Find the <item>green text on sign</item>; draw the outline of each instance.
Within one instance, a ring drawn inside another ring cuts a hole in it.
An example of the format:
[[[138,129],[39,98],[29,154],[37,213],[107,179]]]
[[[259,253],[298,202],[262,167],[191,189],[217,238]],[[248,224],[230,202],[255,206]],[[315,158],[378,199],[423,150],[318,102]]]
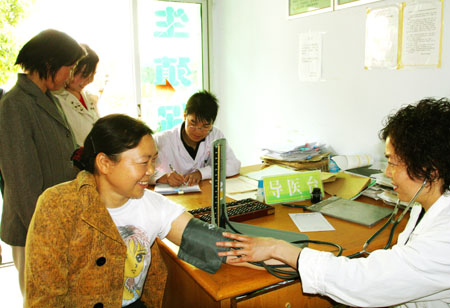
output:
[[[321,179],[321,174],[320,170],[315,170],[313,171],[300,172],[292,174],[268,176],[263,178],[264,185],[265,201],[268,204],[291,202],[303,200],[311,198],[311,194],[314,188],[319,187],[323,196],[323,187]]]

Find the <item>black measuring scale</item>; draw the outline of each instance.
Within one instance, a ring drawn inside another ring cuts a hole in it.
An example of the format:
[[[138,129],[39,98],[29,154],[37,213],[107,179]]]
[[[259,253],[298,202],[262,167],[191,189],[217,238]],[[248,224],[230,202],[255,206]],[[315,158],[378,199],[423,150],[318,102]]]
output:
[[[225,183],[226,179],[226,140],[222,138],[223,139],[218,139],[213,142],[211,151],[212,173],[212,196],[211,219],[211,223],[223,228],[227,227],[226,226],[226,222],[228,219],[226,207],[226,187]]]
[[[229,221],[227,212],[226,193],[226,139],[222,138],[214,141],[211,147],[211,152],[212,172],[211,176],[212,180],[212,194],[211,217],[211,224],[224,228],[231,232],[236,232],[251,236],[262,236],[271,237],[284,240],[289,242],[308,239],[307,235],[300,233],[262,227],[241,223]],[[307,244],[295,244],[303,248]]]

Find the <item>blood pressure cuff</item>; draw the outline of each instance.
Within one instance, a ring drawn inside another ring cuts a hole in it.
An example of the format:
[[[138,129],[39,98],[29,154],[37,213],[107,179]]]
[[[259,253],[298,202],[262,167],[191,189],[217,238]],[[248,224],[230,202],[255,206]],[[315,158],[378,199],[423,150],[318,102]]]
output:
[[[216,246],[216,241],[231,241],[231,239],[223,237],[221,234],[227,230],[202,221],[196,218],[192,218],[188,223],[183,233],[179,251],[178,254],[178,258],[187,262],[209,273],[215,273],[220,267],[222,262],[226,262],[226,257],[221,257],[216,254],[221,251],[227,251],[231,249],[228,247],[220,247]]]

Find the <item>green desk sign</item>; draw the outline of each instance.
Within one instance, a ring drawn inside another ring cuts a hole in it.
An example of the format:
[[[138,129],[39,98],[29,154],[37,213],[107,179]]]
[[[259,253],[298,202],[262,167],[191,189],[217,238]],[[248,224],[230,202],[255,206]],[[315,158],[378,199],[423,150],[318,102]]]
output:
[[[263,177],[265,200],[265,204],[272,204],[298,201],[310,199],[313,189],[317,187],[321,190],[323,196],[324,192],[321,177],[321,170],[314,170],[312,171],[308,171],[291,174],[278,175]]]

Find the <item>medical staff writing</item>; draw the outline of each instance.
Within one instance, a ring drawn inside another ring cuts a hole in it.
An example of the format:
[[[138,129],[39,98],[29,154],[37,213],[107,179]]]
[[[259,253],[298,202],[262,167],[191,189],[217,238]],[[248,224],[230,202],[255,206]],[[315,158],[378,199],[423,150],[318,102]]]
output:
[[[218,108],[217,97],[206,91],[199,91],[191,96],[186,105],[184,113],[184,122],[170,130],[159,133],[154,136],[159,150],[159,161],[152,182],[168,184],[174,187],[179,186],[183,184],[192,185],[198,184],[202,179],[211,179],[211,166],[210,151],[212,143],[218,139],[224,138],[224,134],[220,130],[213,126],[215,120],[218,112]],[[226,155],[226,166],[227,176],[232,176],[239,173],[241,164],[234,154],[230,146],[228,144]]]

